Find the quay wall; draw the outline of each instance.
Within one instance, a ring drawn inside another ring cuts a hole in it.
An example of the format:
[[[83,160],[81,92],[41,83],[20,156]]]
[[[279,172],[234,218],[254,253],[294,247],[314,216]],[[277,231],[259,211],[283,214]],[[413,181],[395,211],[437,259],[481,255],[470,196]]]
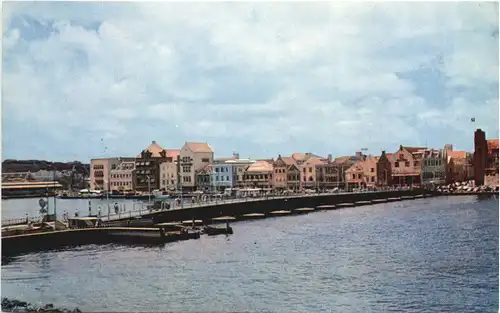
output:
[[[220,216],[240,216],[244,214],[255,213],[267,213],[278,210],[290,210],[307,207],[314,208],[321,205],[332,205],[342,203],[352,203],[360,201],[368,201],[376,199],[380,199],[395,198],[405,196],[413,196],[425,193],[423,190],[406,190],[404,191],[393,191],[369,193],[359,193],[324,195],[315,195],[306,197],[302,197],[282,199],[271,199],[265,200],[223,204],[201,207],[194,207],[185,209],[156,212],[143,215],[144,218],[151,218],[157,223],[180,221],[194,219],[200,219],[209,222],[212,218]]]

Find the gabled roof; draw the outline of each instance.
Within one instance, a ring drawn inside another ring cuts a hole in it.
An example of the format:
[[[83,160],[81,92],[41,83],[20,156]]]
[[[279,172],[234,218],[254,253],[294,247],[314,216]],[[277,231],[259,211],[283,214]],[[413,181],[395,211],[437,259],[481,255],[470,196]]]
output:
[[[281,158],[286,165],[295,165],[297,164],[295,159],[292,157],[283,157]]]
[[[272,163],[269,163],[268,160],[259,160],[255,162],[251,164],[250,164],[246,171],[249,172],[271,172],[273,171],[273,167]]]
[[[414,153],[418,152],[420,150],[425,150],[428,148],[426,147],[415,147],[403,146],[402,145],[403,149],[405,149],[409,152],[413,154]]]
[[[300,170],[297,164],[289,164],[291,165],[287,165],[287,171],[289,171],[293,169],[296,169],[297,171],[301,171]]]
[[[357,162],[347,169],[346,172],[356,172],[363,171],[362,161],[358,161],[360,162]]]
[[[186,142],[187,147],[194,153],[212,153],[214,152],[212,148],[208,143],[198,142]]]
[[[157,141],[152,141],[152,143],[144,150],[143,151],[149,151],[152,155],[152,157],[161,157],[160,154],[164,149],[155,142]],[[137,156],[137,158],[141,158],[142,154],[142,152]]]
[[[327,160],[321,158],[316,156],[311,156],[304,162],[304,166],[305,164],[310,165],[318,165],[327,163]]]

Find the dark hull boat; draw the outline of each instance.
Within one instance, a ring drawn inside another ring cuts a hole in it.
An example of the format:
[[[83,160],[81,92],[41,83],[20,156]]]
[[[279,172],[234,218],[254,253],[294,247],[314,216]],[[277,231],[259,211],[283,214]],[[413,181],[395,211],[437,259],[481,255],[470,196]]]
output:
[[[233,230],[232,227],[217,227],[205,226],[203,229],[203,233],[209,236],[221,235],[226,234],[233,234]]]

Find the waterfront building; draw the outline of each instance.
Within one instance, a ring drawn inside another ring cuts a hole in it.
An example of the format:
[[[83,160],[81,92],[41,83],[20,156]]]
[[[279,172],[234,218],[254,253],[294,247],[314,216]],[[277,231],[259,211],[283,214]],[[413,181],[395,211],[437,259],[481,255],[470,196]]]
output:
[[[362,163],[362,161],[358,161],[350,167],[345,171],[345,179],[347,187],[347,190],[351,190],[355,188],[362,188],[366,187],[366,183],[364,177],[364,171]]]
[[[218,158],[220,159],[215,159],[212,167],[213,169],[211,180],[214,190],[223,191],[227,188],[233,188],[236,184],[237,179],[236,175],[235,167],[229,162],[233,158]]]
[[[378,159],[377,162],[376,167],[377,175],[376,182],[377,186],[388,186],[392,185],[392,170],[390,158],[392,158],[392,154],[388,154],[387,155],[385,151],[382,151],[382,153]]]
[[[405,147],[401,145],[398,151],[392,154],[391,162],[392,178],[393,184],[401,186],[410,185],[416,185],[420,184],[421,180],[421,165],[422,151],[428,149],[424,147]]]
[[[125,161],[127,162],[134,161],[134,158],[126,157],[116,157],[112,158],[100,158],[92,159],[90,163],[90,190],[111,190],[110,181],[110,175],[111,171],[116,169],[121,163]]]
[[[321,190],[325,190],[329,189],[338,188],[344,189],[347,187],[346,176],[346,171],[354,164],[361,159],[361,153],[356,153],[356,156],[345,156],[337,157],[334,159],[328,158],[326,162],[319,164],[315,166],[318,185]]]
[[[256,161],[249,158],[241,159],[238,154],[235,154],[235,158],[231,160],[227,161],[232,165],[233,169],[233,172],[237,174],[235,175],[236,179],[232,181],[235,188],[243,188],[246,186],[244,176],[245,172],[249,165],[253,164]]]
[[[464,151],[451,151],[447,153],[447,168],[446,183],[462,182],[467,181],[473,179],[472,153]]]
[[[215,159],[212,168],[211,184],[214,190],[223,191],[227,188],[235,188],[244,187],[244,174],[247,167],[255,161],[248,159],[240,159],[238,153],[234,153],[232,158],[221,158]]]
[[[273,166],[274,160],[258,160],[248,166],[244,174],[245,187],[256,188],[260,188],[266,191],[272,190],[273,180]]]
[[[165,157],[159,165],[160,169],[160,175],[159,186],[160,190],[166,191],[168,190],[172,191],[177,189],[178,183],[178,178],[179,166],[178,161],[180,154],[180,150],[173,149],[165,150]]]
[[[190,190],[192,191],[196,189],[196,173],[200,172],[204,168],[209,164],[212,164],[214,159],[214,151],[208,143],[196,142],[186,142],[180,152],[180,177],[179,185],[181,185],[183,190]]]
[[[446,154],[451,150],[447,149],[443,150],[430,149],[426,149],[421,151],[422,152],[421,165],[421,182],[423,185],[436,184],[438,185],[446,183],[447,167],[447,158]]]
[[[327,160],[318,156],[307,153],[306,155],[307,157],[299,167],[301,171],[300,177],[301,181],[301,189],[314,189],[318,190],[319,188],[318,182],[316,179],[317,175],[316,174],[316,166],[326,164]]]
[[[498,138],[493,140],[487,140],[487,158],[485,172],[485,184],[492,186],[499,186],[499,142]]]
[[[126,191],[130,192],[135,190],[135,161],[125,161],[120,163],[116,168],[110,171],[110,191]]]
[[[288,166],[283,159],[282,155],[278,155],[278,157],[274,163],[273,166],[274,173],[273,178],[273,188],[278,191],[284,191],[287,187],[287,170]]]
[[[147,192],[160,189],[162,188],[161,166],[160,165],[165,162],[173,163],[175,156],[179,154],[178,150],[172,149],[163,149],[156,141],[152,141],[150,145],[137,156],[135,162],[135,187],[136,191]],[[169,174],[173,170],[168,167]]]
[[[196,186],[197,190],[210,193],[213,192],[214,189],[212,185],[212,178],[214,169],[212,164],[208,164],[202,169],[196,173]]]
[[[363,173],[363,178],[365,185],[365,187],[369,187],[373,188],[377,186],[378,184],[378,177],[379,179],[378,173],[377,166],[379,159],[379,157],[378,157],[370,155],[364,157],[362,161],[360,161],[362,167]]]
[[[274,171],[273,180],[273,186],[275,190],[291,190],[298,191],[300,188],[300,170],[297,165],[296,160],[292,157],[283,157],[279,155],[277,160],[273,164]]]

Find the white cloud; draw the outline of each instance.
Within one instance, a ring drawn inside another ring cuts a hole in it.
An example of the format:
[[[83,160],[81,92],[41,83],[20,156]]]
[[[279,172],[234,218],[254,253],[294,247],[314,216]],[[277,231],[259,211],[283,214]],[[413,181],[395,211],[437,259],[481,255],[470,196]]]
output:
[[[369,147],[373,152],[396,149],[398,144],[422,144],[428,140],[437,146],[452,141],[471,149],[470,130],[462,124],[465,116],[475,115],[491,133],[498,133],[498,92],[488,87],[485,95],[476,90],[498,83],[498,5],[470,3],[380,3],[366,4],[345,2],[287,3],[215,3],[207,4],[195,3],[135,3],[112,4],[84,3],[67,5],[54,3],[3,4],[7,11],[4,21],[4,57],[7,63],[3,75],[4,101],[4,119],[33,122],[39,130],[34,135],[47,139],[60,135],[68,128],[82,134],[81,138],[68,138],[68,145],[75,149],[90,136],[107,138],[116,153],[133,155],[153,137],[169,146],[189,140],[210,140],[220,154],[229,153],[236,146],[245,154],[259,155],[260,151],[288,152],[314,149],[318,153],[350,153],[362,147]],[[437,67],[447,79],[441,91],[446,103],[435,103],[418,87],[423,83],[418,77],[402,78],[401,73],[433,66],[438,55],[443,63]],[[31,19],[53,27],[56,31],[35,38],[28,36],[29,27],[11,27],[11,22],[22,17],[28,24]],[[466,88],[473,97],[492,99],[477,110],[472,100],[453,95],[457,87]],[[11,157],[30,154],[24,145],[5,147]],[[86,145],[86,149],[96,152],[101,148]]]

